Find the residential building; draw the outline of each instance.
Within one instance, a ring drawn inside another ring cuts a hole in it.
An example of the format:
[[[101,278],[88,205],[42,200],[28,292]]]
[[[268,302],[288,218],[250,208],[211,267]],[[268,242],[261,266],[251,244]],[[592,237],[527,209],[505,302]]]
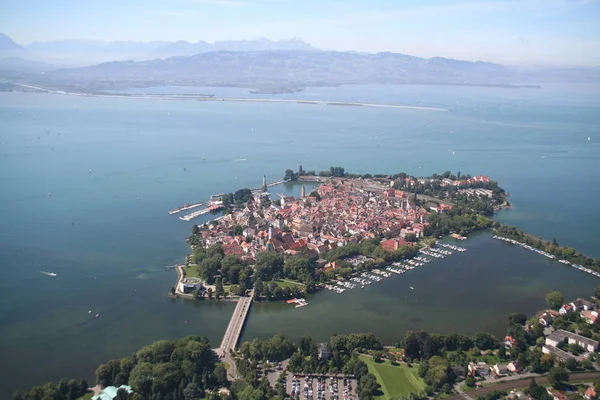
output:
[[[542,352],[545,354],[549,354],[562,361],[566,361],[570,359],[575,358],[572,354],[562,350],[557,347],[552,346],[548,345],[544,345],[542,348]]]
[[[566,339],[569,344],[577,344],[581,346],[588,352],[593,352],[597,351],[599,343],[597,341],[563,330],[556,330],[547,337],[545,342],[547,346],[557,347],[559,343]]]
[[[513,373],[519,373],[523,371],[524,369],[524,365],[521,363],[517,361],[513,361],[508,364],[507,367],[508,370]]]
[[[569,313],[575,311],[573,306],[570,304],[565,304],[560,308],[559,313],[562,315],[568,314]]]
[[[592,387],[590,387],[585,391],[584,396],[587,400],[596,400],[598,397],[596,392],[594,388]]]
[[[594,307],[593,303],[587,300],[580,298],[578,298],[569,304],[573,307],[574,311],[584,311],[592,310]]]
[[[492,371],[495,375],[500,376],[504,376],[508,375],[510,371],[509,370],[506,364],[496,364],[492,367]]]
[[[516,342],[516,341],[513,337],[509,336],[505,336],[504,341],[505,347],[510,348],[512,348]]]
[[[599,315],[597,311],[585,310],[581,311],[580,315],[585,319],[587,323],[592,324],[594,324],[598,318]]]
[[[488,376],[490,373],[490,368],[488,364],[484,362],[473,363],[471,362],[468,366],[468,368],[469,372],[473,375],[478,375],[484,377],[484,376]]]
[[[118,388],[114,386],[109,386],[103,389],[99,394],[92,397],[92,400],[113,400],[117,395],[119,389],[123,389],[129,393],[129,394],[133,393],[133,391],[131,387],[127,385],[122,385],[118,387]]]
[[[551,325],[554,318],[548,313],[543,313],[540,317],[539,319],[539,323],[545,327],[547,327]]]

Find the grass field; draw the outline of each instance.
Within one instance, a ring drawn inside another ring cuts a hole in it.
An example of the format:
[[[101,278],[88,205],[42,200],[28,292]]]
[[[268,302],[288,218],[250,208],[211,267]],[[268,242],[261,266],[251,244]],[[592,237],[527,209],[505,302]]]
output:
[[[187,279],[188,278],[199,278],[197,266],[192,266],[188,267],[184,267],[183,270],[185,271]]]
[[[295,287],[303,288],[303,284],[295,282],[288,280],[279,280],[277,281],[272,281],[274,282],[280,287],[283,289],[283,288],[288,287],[291,289]]]
[[[403,364],[397,365],[393,365],[388,361],[380,363],[374,362],[372,358],[367,356],[360,356],[360,359],[366,363],[370,372],[377,378],[377,382],[381,385],[381,391],[384,393],[375,399],[384,400],[398,399],[402,397],[406,397],[411,393],[419,393],[424,390],[425,384],[423,380],[418,376],[416,367],[410,368]]]

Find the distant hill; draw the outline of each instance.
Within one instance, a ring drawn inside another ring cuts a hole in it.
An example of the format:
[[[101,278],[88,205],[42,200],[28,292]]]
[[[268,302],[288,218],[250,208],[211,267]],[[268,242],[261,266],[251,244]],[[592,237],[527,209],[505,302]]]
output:
[[[57,68],[53,65],[49,64],[25,59],[17,57],[10,57],[6,58],[0,59],[0,71],[13,71],[36,72],[40,72],[51,71]]]
[[[512,73],[508,68],[492,63],[455,60],[436,57],[428,59],[393,53],[362,54],[346,52],[321,51],[315,52],[278,50],[243,52],[223,51],[136,62],[131,61],[106,63],[88,67],[53,71],[46,77],[59,81],[94,82],[120,82],[139,83],[151,81],[155,83],[168,82],[203,84],[330,84],[353,83],[449,83],[468,84],[507,83],[511,81]]]
[[[11,38],[4,34],[0,33],[0,51],[15,51],[24,50],[24,48],[13,41]]]
[[[94,64],[99,62],[132,60],[136,61],[153,59],[218,51],[253,51],[276,50],[318,50],[299,39],[272,41],[262,38],[255,40],[234,40],[217,42],[213,44],[202,41],[191,43],[187,41],[156,41],[146,42],[124,41],[107,42],[84,40],[63,40],[39,42],[34,42],[24,47],[38,56],[77,63],[90,63]]]
[[[297,38],[287,40],[273,41],[263,38],[255,40],[236,40],[218,41],[213,44],[202,41],[192,43],[185,41],[180,41],[167,44],[155,50],[152,55],[162,58],[183,55],[192,55],[202,53],[220,51],[232,51],[239,52],[262,51],[292,50],[305,51],[318,51],[319,49],[313,47],[309,44]]]
[[[14,42],[11,38],[4,34],[0,33],[0,58],[18,57],[24,55],[26,52],[25,48]]]

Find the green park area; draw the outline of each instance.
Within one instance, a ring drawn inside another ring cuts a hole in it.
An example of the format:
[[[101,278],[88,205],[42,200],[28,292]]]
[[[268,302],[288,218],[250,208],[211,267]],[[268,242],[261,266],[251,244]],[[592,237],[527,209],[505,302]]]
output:
[[[297,287],[300,289],[304,288],[304,285],[298,282],[296,282],[289,280],[286,279],[282,280],[274,280],[274,281],[277,285],[283,289],[287,287],[291,289],[295,288],[293,287]]]
[[[198,267],[195,265],[191,265],[193,266],[188,266],[183,268],[183,269],[185,272],[187,278],[200,278],[199,274],[198,273]]]
[[[372,357],[361,355],[360,359],[367,364],[369,373],[373,374],[376,378],[381,387],[382,395],[375,397],[375,399],[382,400],[390,400],[408,397],[410,393],[419,393],[423,392],[425,385],[424,381],[418,375],[418,367],[409,368],[406,364],[393,365],[387,360],[380,363],[375,362]]]

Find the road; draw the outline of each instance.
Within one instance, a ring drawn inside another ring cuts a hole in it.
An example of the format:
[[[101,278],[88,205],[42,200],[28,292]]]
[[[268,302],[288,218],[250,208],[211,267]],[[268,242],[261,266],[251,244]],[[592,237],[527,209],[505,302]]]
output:
[[[495,390],[502,391],[510,391],[514,389],[520,389],[528,387],[531,381],[531,377],[522,379],[520,376],[518,380],[500,382],[496,384],[476,389],[470,392],[464,392],[461,394],[446,398],[445,400],[463,400],[466,398],[478,399],[477,398]],[[585,373],[570,374],[570,379],[579,381],[583,380],[588,381],[593,381],[596,379],[600,378],[600,372],[583,372]],[[543,385],[548,385],[548,376],[539,376],[535,378],[537,383]]]
[[[253,292],[250,290],[248,297],[240,297],[223,338],[220,346],[217,352],[220,357],[228,356],[231,350],[235,348],[239,339],[244,324],[251,305]]]

